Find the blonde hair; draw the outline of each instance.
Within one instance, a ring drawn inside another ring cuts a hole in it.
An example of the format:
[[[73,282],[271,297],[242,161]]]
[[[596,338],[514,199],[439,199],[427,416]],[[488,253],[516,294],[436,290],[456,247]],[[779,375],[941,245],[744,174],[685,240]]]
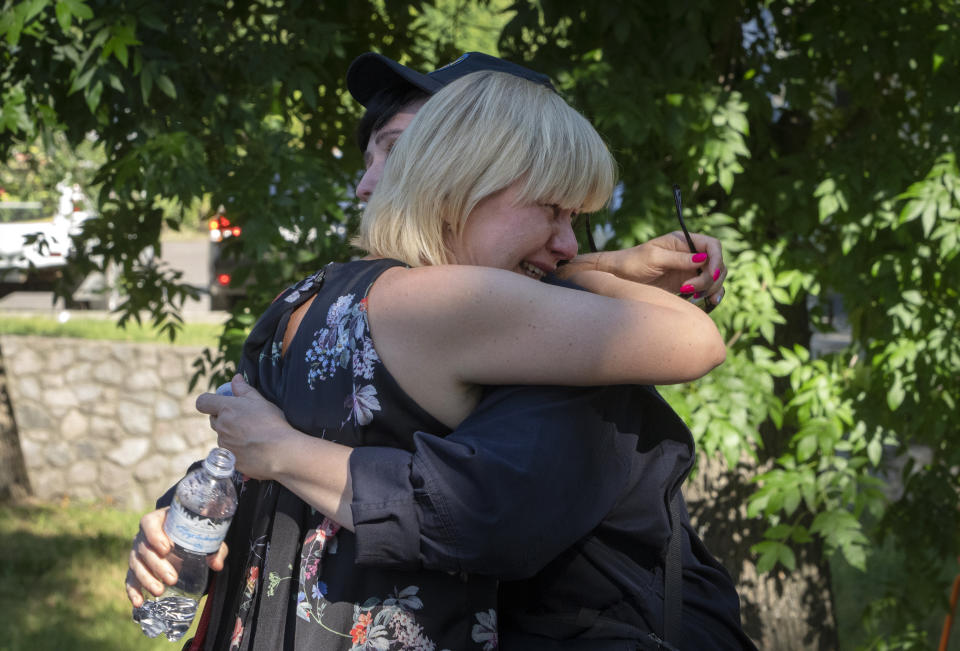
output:
[[[450,263],[443,232],[447,223],[458,238],[472,210],[481,200],[519,182],[519,203],[543,203],[591,213],[607,203],[616,181],[615,162],[601,137],[586,119],[549,88],[506,73],[481,70],[451,83],[427,101],[394,145],[382,176],[365,210],[355,244],[371,254],[399,259],[413,266]]]

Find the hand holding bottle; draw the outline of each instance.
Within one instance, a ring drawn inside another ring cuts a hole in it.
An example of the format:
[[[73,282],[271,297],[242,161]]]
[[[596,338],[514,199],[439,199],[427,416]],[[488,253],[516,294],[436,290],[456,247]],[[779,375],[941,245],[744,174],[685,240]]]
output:
[[[233,482],[235,458],[230,451],[222,448],[213,448],[201,467],[189,473],[178,483],[171,507],[164,513],[163,532],[168,540],[159,539],[147,549],[135,541],[130,563],[134,577],[149,594],[137,601],[131,593],[131,572],[128,572],[127,589],[134,607],[133,618],[149,637],[165,636],[172,641],[178,640],[189,628],[207,583],[208,573],[208,556],[222,550],[223,540],[237,506],[237,495]],[[164,584],[160,593],[155,577],[138,575],[134,563],[137,552],[160,573]],[[161,557],[157,555],[165,548],[169,550]],[[152,600],[149,595],[159,597]]]
[[[143,591],[158,597],[162,595],[167,585],[174,585],[177,581],[177,573],[169,557],[175,547],[163,530],[163,525],[169,508],[165,507],[147,513],[140,519],[140,528],[132,543],[128,563],[129,567],[125,581],[125,589],[132,606],[138,607],[143,604]],[[213,571],[219,571],[223,569],[228,550],[226,543],[221,543],[219,550],[206,556],[207,566]]]

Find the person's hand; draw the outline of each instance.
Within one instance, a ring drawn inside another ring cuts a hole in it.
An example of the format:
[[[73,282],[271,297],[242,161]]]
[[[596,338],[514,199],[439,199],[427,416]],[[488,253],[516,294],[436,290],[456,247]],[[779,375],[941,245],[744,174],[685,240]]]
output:
[[[232,451],[236,458],[236,469],[246,476],[256,479],[271,479],[274,468],[271,452],[280,436],[296,434],[286,421],[282,410],[264,398],[239,375],[235,375],[231,384],[233,397],[206,393],[197,397],[196,406],[199,411],[210,416],[210,426],[218,433],[218,445]]]
[[[587,254],[574,259],[569,266],[572,273],[576,268],[587,266],[613,274],[626,280],[651,285],[675,294],[699,294],[715,305],[723,298],[723,286],[727,273],[724,263],[720,241],[712,237],[696,233],[690,234],[700,255],[691,254],[682,231],[675,231],[628,249]]]
[[[169,508],[165,507],[145,514],[140,521],[140,528],[133,541],[128,563],[129,567],[125,581],[125,587],[129,601],[135,608],[143,605],[143,594],[144,590],[158,597],[162,595],[167,585],[175,585],[177,578],[177,571],[171,560],[176,560],[170,556],[174,546],[162,528]],[[221,543],[219,551],[207,555],[207,564],[213,571],[220,571],[223,567],[228,551],[226,543]]]

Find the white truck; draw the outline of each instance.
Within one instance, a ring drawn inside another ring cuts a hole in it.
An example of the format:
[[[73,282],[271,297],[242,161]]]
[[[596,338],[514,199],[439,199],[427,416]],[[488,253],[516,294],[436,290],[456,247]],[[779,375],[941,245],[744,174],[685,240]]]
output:
[[[52,218],[36,219],[40,206],[37,202],[0,202],[0,210],[6,214],[0,215],[0,298],[14,291],[51,291],[59,279],[73,246],[72,237],[80,232],[84,222],[94,214],[86,208],[86,199],[78,186],[62,183],[57,186],[60,196],[57,212]],[[98,273],[99,278],[86,278],[72,295],[72,302],[112,309],[115,298]]]

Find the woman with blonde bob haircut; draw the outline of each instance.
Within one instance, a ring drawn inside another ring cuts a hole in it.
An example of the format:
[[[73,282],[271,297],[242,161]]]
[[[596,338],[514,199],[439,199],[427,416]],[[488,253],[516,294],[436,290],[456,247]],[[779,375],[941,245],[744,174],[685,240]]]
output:
[[[518,202],[555,205],[589,213],[600,209],[609,200],[615,184],[615,163],[601,137],[588,121],[551,89],[505,73],[487,71],[472,73],[452,83],[427,103],[392,150],[381,184],[367,206],[355,244],[370,253],[398,259],[411,266],[451,264],[444,227],[449,227],[456,238],[461,236],[468,217],[479,202],[520,180]]]
[[[387,649],[402,648],[488,650],[497,646],[497,578],[483,573],[448,571],[399,560],[380,566],[365,565],[354,512],[350,459],[353,448],[375,446],[412,450],[418,437],[448,434],[474,410],[488,384],[578,385],[659,384],[694,380],[724,360],[724,345],[713,322],[701,309],[665,291],[589,269],[570,278],[589,292],[539,282],[577,252],[571,221],[578,210],[594,210],[608,201],[614,182],[614,162],[598,133],[553,91],[504,74],[485,71],[450,84],[429,99],[399,139],[364,218],[358,241],[371,255],[346,263],[333,263],[283,293],[258,321],[246,342],[231,396],[200,395],[196,407],[209,415],[220,445],[236,453],[236,469],[247,477],[226,544],[231,550],[204,613],[206,649]],[[364,518],[393,517],[380,509]],[[154,581],[137,565],[140,582]],[[418,559],[418,549],[402,550]]]

